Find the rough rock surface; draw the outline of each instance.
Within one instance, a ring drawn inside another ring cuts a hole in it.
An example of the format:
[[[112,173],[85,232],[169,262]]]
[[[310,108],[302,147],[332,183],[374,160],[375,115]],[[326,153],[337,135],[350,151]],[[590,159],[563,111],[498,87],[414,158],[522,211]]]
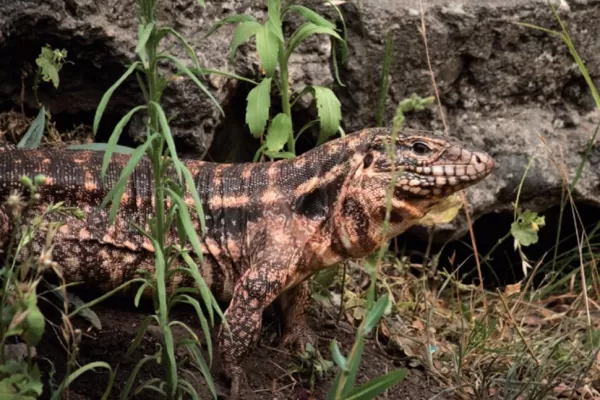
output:
[[[536,157],[521,190],[521,204],[541,211],[559,202],[562,183],[556,165],[564,165],[572,177],[599,118],[592,112],[594,102],[566,47],[558,37],[515,25],[518,20],[552,28],[557,27],[545,0],[424,1],[428,47],[450,133],[487,150],[495,157],[499,168],[493,177],[469,191],[471,207],[476,217],[489,212],[509,210],[530,157]],[[0,109],[20,108],[22,70],[30,71],[25,83],[25,104],[30,112],[35,108],[30,84],[35,57],[44,43],[67,48],[72,65],[64,66],[59,91],[45,86],[41,97],[56,117],[89,123],[102,93],[115,81],[134,58],[136,33],[136,0],[19,0],[0,2]],[[433,94],[423,40],[419,32],[421,19],[418,0],[366,0],[345,2],[341,7],[348,26],[349,60],[340,72],[345,88],[334,84],[330,41],[316,38],[306,43],[292,59],[290,70],[293,88],[308,84],[333,85],[343,104],[344,128],[347,132],[373,125],[386,35],[392,35],[394,51],[385,119],[388,124],[399,101],[415,92],[423,97]],[[223,160],[246,158],[252,154],[252,143],[243,123],[247,86],[212,74],[207,84],[226,109],[226,117],[221,116],[205,96],[188,80],[177,81],[165,95],[165,106],[178,114],[173,128],[186,155],[203,156],[211,145],[210,155]],[[232,28],[226,26],[206,40],[202,36],[219,18],[243,12],[261,19],[266,15],[266,0],[207,0],[205,9],[198,8],[196,0],[159,1],[159,20],[180,31],[196,49],[202,65],[256,78],[260,77],[252,44],[241,49],[235,64],[226,59]],[[600,68],[599,34],[600,0],[568,1],[571,11],[561,13],[592,77],[598,76]],[[600,206],[598,151],[595,147],[575,193],[577,200]],[[125,111],[140,100],[134,79],[117,92],[108,109],[104,135]],[[411,116],[409,124],[443,131],[438,108]],[[336,18],[336,13],[319,1],[297,1]],[[294,110],[299,118],[308,118],[315,113],[301,105]],[[170,51],[177,56],[186,57],[183,49],[175,44]],[[298,23],[293,20],[284,28],[287,33]],[[464,232],[464,221],[459,221],[460,231]]]

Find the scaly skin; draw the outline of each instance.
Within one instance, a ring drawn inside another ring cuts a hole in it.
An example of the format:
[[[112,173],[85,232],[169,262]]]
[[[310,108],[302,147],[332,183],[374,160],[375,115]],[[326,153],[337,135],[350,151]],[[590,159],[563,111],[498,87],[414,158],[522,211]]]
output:
[[[207,235],[201,239],[204,261],[201,267],[202,276],[217,298],[231,302],[225,313],[232,335],[220,330],[219,345],[226,373],[231,379],[231,398],[237,398],[244,383],[243,361],[260,336],[262,310],[280,297],[286,312],[284,343],[303,348],[305,343],[314,341],[314,335],[305,321],[310,295],[307,280],[313,273],[349,258],[362,258],[375,250],[385,241],[398,235],[413,225],[435,205],[451,194],[483,179],[494,170],[494,161],[486,153],[468,149],[463,143],[415,131],[404,131],[393,144],[390,129],[376,128],[361,131],[327,143],[294,159],[260,164],[218,164],[192,160],[184,161],[194,176],[206,217]],[[65,278],[101,290],[109,290],[136,276],[136,269],[154,271],[153,246],[128,224],[132,221],[144,226],[153,209],[150,164],[145,159],[135,171],[123,197],[116,223],[109,227],[106,210],[98,208],[101,202],[117,179],[129,156],[114,155],[104,183],[98,178],[103,154],[89,151],[27,151],[12,149],[0,151],[0,197],[4,198],[14,190],[20,191],[19,177],[45,174],[49,178],[40,193],[42,205],[58,201],[81,208],[87,216],[83,221],[69,218],[55,237],[53,259],[61,265]],[[383,225],[386,208],[386,194],[394,173],[397,177],[393,193],[390,223],[385,233]],[[6,237],[11,228],[8,213],[0,211],[0,232]],[[176,276],[170,283],[170,289],[192,283],[188,277]],[[174,232],[169,232],[169,241],[174,239]]]

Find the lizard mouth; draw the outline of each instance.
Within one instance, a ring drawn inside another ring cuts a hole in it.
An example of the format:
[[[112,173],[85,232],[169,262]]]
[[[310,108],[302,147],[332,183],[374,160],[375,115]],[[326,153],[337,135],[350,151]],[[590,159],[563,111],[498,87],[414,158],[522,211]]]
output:
[[[472,185],[480,181],[489,175],[495,169],[495,162],[488,154],[481,152],[469,152],[470,157],[466,157],[463,153],[461,159],[453,163],[446,160],[444,164],[431,165],[425,166],[405,166],[403,173],[396,182],[395,194],[400,197],[409,193],[418,196],[437,196],[448,195],[462,189]]]

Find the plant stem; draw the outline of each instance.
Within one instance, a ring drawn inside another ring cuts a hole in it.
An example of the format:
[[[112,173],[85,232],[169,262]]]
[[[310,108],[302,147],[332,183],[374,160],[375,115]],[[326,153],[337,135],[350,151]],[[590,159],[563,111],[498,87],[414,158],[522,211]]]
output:
[[[279,61],[280,71],[281,91],[281,95],[282,109],[284,114],[288,116],[291,121],[291,110],[289,90],[289,75],[287,62],[288,62],[283,44],[279,44]],[[293,133],[293,129],[288,139],[288,151],[295,154],[295,142]]]

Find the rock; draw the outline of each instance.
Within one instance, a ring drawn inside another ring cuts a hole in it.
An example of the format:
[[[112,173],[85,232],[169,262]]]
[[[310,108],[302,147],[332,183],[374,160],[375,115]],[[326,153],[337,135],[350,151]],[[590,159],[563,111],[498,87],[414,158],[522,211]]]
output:
[[[540,212],[559,202],[563,183],[555,165],[565,165],[572,178],[599,119],[593,111],[595,104],[564,43],[556,36],[514,24],[520,21],[556,29],[557,25],[546,3],[532,0],[435,0],[423,2],[429,52],[450,134],[491,152],[499,167],[491,178],[468,190],[470,207],[475,219],[486,213],[510,210],[527,164],[534,155],[536,159],[524,182],[519,204]],[[30,72],[25,81],[25,107],[32,115],[35,107],[31,84],[34,61],[44,43],[68,50],[71,63],[64,66],[58,91],[45,84],[41,90],[42,101],[49,105],[56,120],[91,123],[99,99],[134,59],[137,29],[135,0],[47,0],[41,3],[28,0],[0,3],[0,109],[20,109],[22,70]],[[424,97],[434,94],[420,28],[421,20],[419,0],[365,0],[345,2],[340,6],[348,27],[349,59],[339,72],[344,86],[336,85],[331,61],[332,43],[326,36],[315,36],[298,48],[290,60],[291,86],[297,90],[307,84],[333,86],[342,103],[344,131],[349,132],[374,125],[386,36],[393,39],[393,55],[388,96],[385,105],[385,125],[390,124],[398,102],[414,93]],[[202,157],[210,147],[210,159],[229,161],[250,159],[257,147],[244,124],[246,96],[251,86],[212,74],[205,83],[227,112],[224,118],[208,98],[187,79],[176,80],[164,94],[164,106],[170,114],[178,113],[171,123],[181,151],[188,156]],[[253,42],[240,47],[235,63],[227,58],[233,28],[226,25],[206,40],[203,35],[218,19],[241,12],[263,20],[266,16],[266,0],[207,0],[204,10],[193,0],[159,1],[158,20],[178,30],[195,47],[202,66],[240,74],[256,80],[261,79]],[[569,2],[570,9],[560,12],[593,78],[600,73],[600,53],[595,39],[600,33],[600,26],[589,22],[600,18],[599,0]],[[116,122],[128,109],[142,101],[136,82],[132,79],[116,92],[107,109],[100,137],[106,139]],[[600,152],[594,147],[575,193],[576,199],[592,205],[600,205],[599,177],[596,171]],[[444,130],[438,107],[408,116],[407,125],[429,129]],[[316,116],[308,98],[294,107],[295,118],[304,123]],[[298,1],[339,22],[335,10],[321,1]],[[441,227],[442,237],[465,233],[464,217],[451,226]],[[170,41],[167,46],[174,55],[188,60],[182,47]],[[301,22],[295,17],[285,22],[284,31],[289,35]],[[128,131],[132,136],[139,134],[142,121],[134,121]]]
[[[556,165],[565,165],[572,179],[599,119],[592,111],[595,103],[567,48],[559,37],[517,25],[513,22],[524,22],[554,29],[557,25],[546,3],[533,1],[431,1],[423,2],[429,52],[450,134],[489,152],[496,160],[497,170],[490,178],[468,190],[470,209],[475,220],[485,213],[511,211],[522,176],[531,157],[535,160],[524,181],[519,205],[540,212],[559,204],[563,183]],[[434,94],[422,37],[420,33],[421,19],[418,0],[364,0],[360,11],[353,1],[342,6],[348,24],[349,62],[340,72],[346,88],[337,87],[336,92],[342,100],[345,129],[351,131],[375,124],[375,109],[387,34],[394,40],[389,94],[386,104],[386,123],[390,123],[398,102],[414,93],[424,97]],[[593,38],[600,33],[598,26],[588,23],[600,17],[599,1],[569,2],[571,11],[559,13],[593,78],[600,69],[600,60]],[[599,173],[588,161],[575,192],[576,200],[600,206]],[[407,125],[429,129],[444,129],[437,107],[428,112],[409,115]],[[466,222],[462,212],[453,224],[439,227],[439,241],[466,233]],[[416,235],[424,235],[424,229],[414,229]],[[592,153],[591,161],[599,158]]]

